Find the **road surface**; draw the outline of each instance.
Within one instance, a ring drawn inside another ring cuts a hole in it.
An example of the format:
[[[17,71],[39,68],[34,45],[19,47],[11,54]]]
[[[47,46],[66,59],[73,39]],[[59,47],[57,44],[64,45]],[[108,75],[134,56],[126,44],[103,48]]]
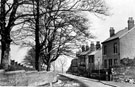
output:
[[[87,79],[86,78],[82,78],[75,76],[70,76],[72,77],[65,75],[61,75],[61,73],[58,77],[58,81],[54,83],[53,82],[53,87],[115,87],[117,86],[113,86],[99,82],[99,81]],[[49,84],[44,84],[46,85],[41,85],[45,87],[50,87]]]
[[[79,86],[80,87],[117,87],[112,85],[101,83],[103,82],[99,82],[98,80],[91,79],[93,80],[87,78],[76,76],[67,74],[64,74],[60,76],[64,76],[68,78],[73,79],[79,83],[83,85]],[[72,86],[71,85],[71,87],[72,87]]]
[[[135,87],[135,84],[125,83],[120,82],[106,81],[101,81],[93,79],[83,77],[79,76],[77,76],[69,74],[59,74],[58,77],[58,81],[54,83],[53,82],[53,87]],[[49,84],[44,84],[46,85],[41,85],[45,87],[50,87]]]

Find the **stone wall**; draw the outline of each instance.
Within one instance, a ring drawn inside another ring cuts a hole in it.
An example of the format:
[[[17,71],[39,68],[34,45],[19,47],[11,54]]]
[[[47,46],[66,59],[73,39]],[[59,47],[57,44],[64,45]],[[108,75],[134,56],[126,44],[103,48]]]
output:
[[[5,72],[2,70],[0,70],[0,86],[35,86],[42,85],[48,83],[57,81],[57,74],[53,72],[49,72],[43,71],[39,72],[35,71],[23,71],[25,70],[15,71]]]
[[[130,80],[134,80],[132,81],[135,82],[135,66],[127,66],[125,67],[121,67],[113,68],[112,75],[112,77],[114,81],[125,82],[130,82]]]
[[[14,60],[11,60],[10,65],[8,71],[23,70],[30,71],[35,69],[28,67],[27,67],[22,64],[19,63]]]

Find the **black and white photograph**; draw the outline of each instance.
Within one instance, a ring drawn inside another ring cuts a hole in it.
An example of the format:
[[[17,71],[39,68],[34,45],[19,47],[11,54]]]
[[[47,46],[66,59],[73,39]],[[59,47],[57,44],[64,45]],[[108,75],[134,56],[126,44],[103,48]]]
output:
[[[0,87],[135,87],[135,0],[0,0]]]

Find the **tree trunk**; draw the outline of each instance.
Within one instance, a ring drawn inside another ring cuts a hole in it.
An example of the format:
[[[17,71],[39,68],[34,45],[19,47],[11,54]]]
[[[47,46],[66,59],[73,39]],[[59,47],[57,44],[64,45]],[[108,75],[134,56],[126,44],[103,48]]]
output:
[[[10,42],[6,43],[8,42],[3,41],[1,42],[2,48],[1,61],[2,68],[6,70],[7,70],[9,65],[10,65],[10,58],[9,60],[10,52]]]
[[[36,10],[37,11],[36,18],[36,25],[35,36],[36,48],[35,46],[36,50],[35,63],[35,69],[39,71],[39,55],[40,51],[39,46],[40,45],[39,42],[39,0],[36,0],[37,5]]]
[[[62,67],[62,74],[63,72],[63,65]]]
[[[49,62],[47,65],[47,67],[46,71],[50,71],[51,65]]]
[[[1,33],[0,31],[1,37],[1,43],[2,49],[1,58],[1,62],[2,68],[6,70],[7,68],[8,70],[9,63],[10,58],[9,60],[10,45],[11,41],[10,35],[10,31],[9,33],[10,29],[8,28],[6,28],[6,23],[5,10],[5,6],[6,0],[1,0],[1,10],[0,21]]]

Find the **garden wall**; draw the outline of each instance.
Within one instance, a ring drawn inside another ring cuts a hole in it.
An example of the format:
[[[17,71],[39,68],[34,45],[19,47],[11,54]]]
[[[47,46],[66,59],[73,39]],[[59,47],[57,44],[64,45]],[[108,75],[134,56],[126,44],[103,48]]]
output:
[[[42,85],[48,83],[57,81],[57,74],[53,72],[49,72],[43,71],[39,72],[35,71],[23,71],[25,70],[15,71],[5,72],[2,70],[0,70],[0,86],[35,86]]]

